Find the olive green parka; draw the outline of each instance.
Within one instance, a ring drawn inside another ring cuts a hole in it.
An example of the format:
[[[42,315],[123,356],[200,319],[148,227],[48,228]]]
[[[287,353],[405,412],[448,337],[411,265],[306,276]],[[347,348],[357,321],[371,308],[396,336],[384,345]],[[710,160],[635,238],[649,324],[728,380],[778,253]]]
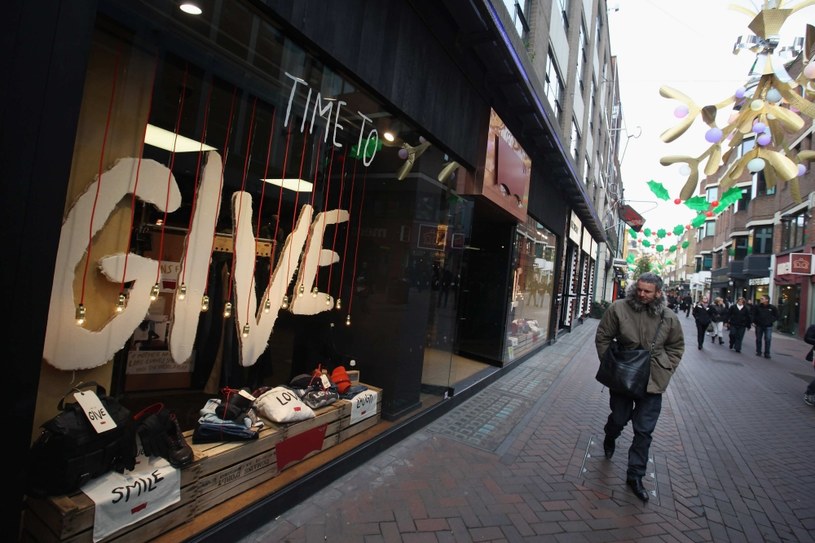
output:
[[[598,357],[601,358],[609,346],[612,340],[616,338],[622,350],[642,348],[649,349],[661,318],[652,316],[646,311],[636,312],[625,298],[616,301],[605,311],[596,331],[595,342]],[[658,394],[664,393],[679,364],[684,351],[684,336],[680,322],[675,312],[665,307],[661,299],[652,303],[659,305],[655,309],[660,310],[663,321],[652,352],[649,381],[646,392]]]

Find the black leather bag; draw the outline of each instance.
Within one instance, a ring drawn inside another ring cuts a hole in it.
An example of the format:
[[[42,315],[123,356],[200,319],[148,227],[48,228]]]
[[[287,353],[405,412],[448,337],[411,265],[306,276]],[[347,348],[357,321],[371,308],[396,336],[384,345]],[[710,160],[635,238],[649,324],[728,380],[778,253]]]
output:
[[[602,357],[600,365],[595,378],[612,391],[638,399],[645,395],[650,374],[650,364],[651,352],[645,349],[621,350],[614,340]]]
[[[616,340],[612,341],[602,357],[595,379],[614,392],[638,399],[645,396],[650,375],[650,364],[651,354],[663,322],[661,317],[649,349],[636,349],[626,350],[620,349]]]
[[[31,447],[28,465],[28,494],[34,496],[62,495],[76,491],[87,481],[110,471],[134,470],[137,451],[134,425],[130,412],[114,398],[106,395],[106,390],[95,382],[86,382],[69,391],[58,403],[59,414],[42,425],[42,433]],[[96,431],[78,403],[65,403],[66,397],[83,389],[94,388],[103,406],[116,424],[116,428],[100,433]]]

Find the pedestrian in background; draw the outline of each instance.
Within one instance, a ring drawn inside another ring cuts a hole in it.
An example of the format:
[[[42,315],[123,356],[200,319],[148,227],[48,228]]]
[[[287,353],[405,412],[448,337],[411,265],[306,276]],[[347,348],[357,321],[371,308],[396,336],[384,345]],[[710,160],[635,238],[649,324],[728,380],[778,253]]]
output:
[[[667,310],[662,291],[663,281],[658,275],[646,271],[628,289],[625,298],[615,301],[604,313],[596,331],[595,343],[598,356],[602,358],[612,341],[616,340],[621,349],[647,348],[653,342],[650,363],[650,375],[645,396],[639,399],[610,391],[610,414],[604,427],[605,436],[603,444],[605,458],[611,459],[614,453],[616,440],[630,419],[635,434],[628,452],[627,484],[640,500],[648,502],[649,496],[641,481],[646,471],[652,435],[661,411],[662,397],[684,353],[684,336],[679,319],[674,311]]]
[[[768,359],[772,358],[770,354],[772,338],[772,329],[779,316],[778,310],[775,305],[769,303],[769,299],[766,295],[761,297],[758,304],[754,304],[753,311],[751,316],[753,324],[755,325],[756,341],[756,356],[761,356],[763,351],[763,356]]]
[[[710,315],[713,326],[713,330],[711,334],[711,342],[715,344],[717,337],[720,345],[724,345],[723,336],[724,324],[727,318],[727,308],[724,303],[723,298],[716,297],[713,304],[708,307],[708,312]]]
[[[682,310],[685,312],[686,318],[689,318],[690,312],[693,305],[693,301],[691,295],[687,292],[682,299]]]
[[[806,404],[810,406],[815,406],[815,378],[808,385],[805,391],[803,399]],[[813,346],[810,351],[812,354],[815,350],[815,324],[811,324],[807,329],[805,333],[804,340],[806,343]],[[815,360],[813,360],[813,367],[815,370]],[[809,356],[809,358],[813,358],[813,356]]]
[[[731,305],[728,311],[728,316],[727,323],[729,327],[729,348],[735,350],[735,352],[740,353],[742,348],[743,337],[747,329],[751,328],[751,317],[749,308],[744,297],[739,297],[735,304]]]
[[[708,296],[703,296],[694,306],[692,312],[697,329],[697,339],[698,349],[702,350],[706,331],[711,322],[710,315],[708,311]]]

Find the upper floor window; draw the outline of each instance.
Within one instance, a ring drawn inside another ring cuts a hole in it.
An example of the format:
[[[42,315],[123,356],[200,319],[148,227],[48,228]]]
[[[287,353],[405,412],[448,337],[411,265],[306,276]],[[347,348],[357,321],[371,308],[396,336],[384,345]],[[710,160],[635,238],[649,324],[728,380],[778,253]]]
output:
[[[731,246],[732,254],[734,260],[743,260],[748,254],[748,236],[739,236],[733,238],[733,245]]]
[[[546,74],[544,84],[544,88],[547,98],[557,117],[562,113],[561,97],[563,93],[563,87],[562,80],[554,56],[550,50],[548,54],[547,61]]]
[[[708,203],[710,203],[716,201],[718,197],[718,186],[714,186],[712,187],[707,187],[706,190],[706,199]]]
[[[746,210],[748,205],[752,198],[751,193],[750,187],[740,187],[742,191],[741,194],[741,198],[733,204],[733,212],[735,213]]]
[[[723,251],[716,251],[713,255],[713,260],[712,265],[714,269],[716,269],[720,268],[724,265],[723,258]]]
[[[807,240],[806,231],[808,220],[807,218],[808,210],[804,209],[795,214],[782,217],[781,222],[782,231],[781,232],[781,250],[788,250],[804,246]]]
[[[572,154],[575,159],[577,159],[580,146],[581,142],[581,137],[579,128],[576,119],[573,118],[571,123],[570,144],[570,149]]]
[[[752,254],[772,254],[773,225],[770,225],[757,227],[753,231],[753,241]]]
[[[579,39],[578,43],[579,45],[577,55],[577,67],[576,76],[579,87],[582,90],[584,86],[583,83],[584,70],[587,60],[588,53],[587,48],[587,42],[585,28],[585,24],[581,21],[579,32]]]
[[[513,26],[520,37],[523,37],[529,30],[526,17],[527,0],[504,0],[504,4],[512,19]]]
[[[764,170],[761,170],[752,174],[752,194],[754,198],[758,196],[769,195],[775,194],[775,187],[771,188],[767,186],[765,174]]]
[[[559,0],[561,11],[561,15],[564,27],[568,29],[569,25],[568,10],[569,12],[569,0]]]

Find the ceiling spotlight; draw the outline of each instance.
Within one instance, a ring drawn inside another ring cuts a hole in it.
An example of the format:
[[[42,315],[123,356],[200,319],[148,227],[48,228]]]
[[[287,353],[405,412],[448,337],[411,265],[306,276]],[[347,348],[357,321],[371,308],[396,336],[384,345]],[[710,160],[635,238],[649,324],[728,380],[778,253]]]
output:
[[[390,131],[386,131],[383,133],[383,137],[386,141],[390,142],[394,142],[395,138],[394,134]]]
[[[192,2],[182,2],[179,6],[180,10],[188,14],[194,15],[198,15],[202,14],[202,10],[196,3]]]

